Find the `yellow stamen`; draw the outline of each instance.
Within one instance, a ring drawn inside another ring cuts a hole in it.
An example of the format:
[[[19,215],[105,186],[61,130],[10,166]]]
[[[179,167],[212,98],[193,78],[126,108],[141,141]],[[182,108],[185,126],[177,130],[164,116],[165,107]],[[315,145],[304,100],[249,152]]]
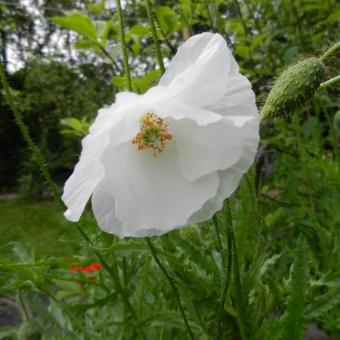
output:
[[[169,131],[169,126],[164,123],[163,119],[158,116],[152,112],[148,112],[140,118],[140,130],[132,140],[131,143],[137,145],[138,150],[143,150],[152,149],[153,155],[155,156],[159,153],[164,151],[166,144],[166,142],[172,140],[173,136]]]

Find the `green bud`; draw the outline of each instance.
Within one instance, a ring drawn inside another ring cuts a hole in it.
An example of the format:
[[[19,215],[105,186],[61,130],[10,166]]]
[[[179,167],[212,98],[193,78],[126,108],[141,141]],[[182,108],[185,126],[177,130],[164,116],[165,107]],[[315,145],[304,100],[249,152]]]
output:
[[[262,109],[262,119],[269,119],[274,117],[286,115],[292,112],[297,108],[302,106],[307,100],[311,99],[314,94],[319,87],[323,79],[325,72],[325,66],[317,57],[312,57],[303,60],[288,68],[279,76],[271,90]]]

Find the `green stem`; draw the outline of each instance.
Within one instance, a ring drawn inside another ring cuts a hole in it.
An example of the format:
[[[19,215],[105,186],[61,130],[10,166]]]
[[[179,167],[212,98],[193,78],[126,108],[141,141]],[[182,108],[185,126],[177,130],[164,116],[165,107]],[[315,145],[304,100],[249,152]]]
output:
[[[146,256],[145,259],[143,270],[143,273],[141,285],[139,295],[139,309],[138,316],[139,314],[139,319],[142,319],[143,307],[144,298],[145,290],[146,285],[148,276],[150,261],[150,256]]]
[[[123,60],[124,67],[126,80],[127,80],[128,90],[132,92],[132,85],[128,60],[127,48],[125,38],[125,33],[123,13],[122,11],[121,4],[120,0],[116,0],[116,5],[118,13],[119,18],[120,36],[121,41],[121,45]]]
[[[54,197],[59,203],[61,203],[60,194],[58,189],[56,185],[53,181],[50,175],[46,164],[44,158],[39,149],[34,143],[24,122],[21,115],[17,109],[5,74],[4,69],[2,62],[0,62],[0,75],[1,81],[3,85],[5,96],[10,107],[14,115],[15,120],[18,125],[23,137],[32,153],[40,169],[42,174],[51,190]]]
[[[340,75],[337,76],[332,78],[320,84],[320,85],[319,89],[323,89],[330,86],[334,86],[336,84],[340,81]]]
[[[112,65],[112,68],[118,72],[121,70],[116,62],[107,50],[96,40],[91,40],[103,53],[110,61]]]
[[[21,310],[24,316],[24,320],[26,321],[30,320],[29,314],[25,303],[23,299],[21,290],[19,290],[18,293],[18,300],[20,307]]]
[[[156,52],[158,62],[162,75],[165,71],[165,67],[164,66],[163,59],[161,51],[160,44],[157,32],[154,18],[151,6],[150,0],[146,0],[146,4],[148,19],[152,34]]]
[[[191,339],[195,340],[195,338],[192,331],[189,323],[185,313],[178,289],[174,281],[170,275],[168,273],[158,257],[156,249],[153,245],[150,239],[151,238],[146,238],[146,241],[148,245],[152,255],[155,261],[161,270],[168,281],[173,291],[183,319]]]
[[[232,219],[231,209],[230,207],[229,200],[225,200],[224,210],[226,215],[227,225],[227,233],[228,237],[231,241],[232,249],[233,268],[233,272],[235,288],[235,298],[237,314],[237,320],[241,335],[241,340],[246,340],[248,339],[244,313],[243,306],[242,285],[241,287],[240,270],[238,260],[236,245],[235,235],[234,230]]]
[[[227,267],[226,266],[226,255],[223,249],[222,238],[221,240],[220,231],[220,215],[219,217],[217,212],[213,217],[213,222],[217,239],[218,240],[218,244],[221,254],[223,268]]]
[[[324,62],[328,59],[334,54],[338,52],[340,49],[340,41],[339,41],[330,48],[320,57],[320,61],[323,62]]]
[[[222,323],[224,312],[224,307],[227,294],[229,286],[231,280],[232,258],[232,241],[227,232],[227,254],[222,257],[227,257],[227,265],[224,260],[223,262],[224,262],[223,268],[224,266],[225,270],[223,273],[223,280],[220,298],[219,315],[217,331],[216,338],[216,340],[220,339],[223,337],[222,330]],[[215,215],[213,220],[216,228],[219,228],[219,220],[217,216]],[[223,252],[223,249],[221,249],[221,252]],[[228,229],[228,224],[227,227]]]
[[[212,30],[214,30],[214,24],[211,13],[209,8],[209,4],[208,4],[207,0],[202,1],[204,2],[204,5],[206,10],[209,23]]]

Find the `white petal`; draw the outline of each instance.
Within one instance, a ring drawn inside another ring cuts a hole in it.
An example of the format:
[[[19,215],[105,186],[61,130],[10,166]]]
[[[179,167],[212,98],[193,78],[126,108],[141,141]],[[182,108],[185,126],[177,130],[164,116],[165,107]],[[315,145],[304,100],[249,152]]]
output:
[[[139,236],[160,234],[186,224],[190,216],[197,210],[201,208],[206,201],[215,196],[218,185],[218,176],[214,174],[202,177],[196,181],[188,181],[183,177],[178,164],[176,148],[174,143],[169,143],[165,151],[154,157],[149,150],[137,151],[136,146],[126,142],[113,149],[108,149],[103,156],[105,166],[106,178],[111,182],[116,201],[116,216],[122,223],[124,236]]]
[[[170,118],[176,120],[190,119],[196,122],[197,126],[203,126],[220,121],[222,119],[221,115],[206,110],[198,107],[189,105],[174,101],[163,101],[161,102],[154,102],[152,107],[156,114],[160,117],[165,119]]]
[[[156,113],[165,119],[170,128],[172,134],[177,147],[180,164],[184,177],[189,180],[195,180],[200,177],[215,171],[222,170],[230,167],[238,161],[242,155],[245,139],[249,137],[243,131],[246,123],[255,118],[247,116],[224,117],[203,109],[173,102],[171,103],[162,103],[162,105],[155,105]]]
[[[67,207],[67,211],[64,213],[66,218],[72,221],[78,221],[84,209],[87,202],[99,181],[103,175],[103,169],[99,163],[98,154],[100,154],[106,144],[105,136],[97,136],[89,135],[82,140],[82,152],[79,161],[75,167],[73,174],[68,179],[65,184],[62,199]]]
[[[167,87],[171,93],[171,97],[183,102],[202,107],[209,105],[221,97],[226,86],[228,77],[238,71],[237,65],[224,39],[220,34],[204,33],[189,38],[178,50],[160,81],[159,84]]]
[[[112,105],[111,107],[99,110],[97,117],[95,121],[90,128],[90,133],[82,141],[82,151],[78,162],[75,167],[73,172],[64,185],[64,190],[62,198],[68,209],[65,213],[66,218],[72,221],[78,221],[83,211],[88,200],[103,176],[104,172],[100,159],[102,154],[112,137],[109,133],[112,128],[122,119],[124,112],[118,110],[118,105]],[[125,137],[124,133],[125,129],[132,129],[132,125],[124,122],[120,125],[120,130],[114,136],[115,142],[124,141]]]
[[[229,169],[218,172],[220,183],[218,191],[215,197],[209,200],[203,205],[201,209],[194,213],[189,219],[189,223],[192,224],[205,221],[211,218],[214,214],[222,208],[223,201],[234,193],[238,186],[241,178],[242,174],[238,172],[233,169]]]
[[[247,172],[250,167],[253,163],[256,155],[259,140],[258,125],[258,120],[252,120],[247,124],[245,133],[248,137],[245,144],[242,156],[234,166],[228,169],[218,172],[220,182],[217,194],[215,197],[206,202],[202,208],[191,216],[188,223],[196,223],[210,219],[216,211],[221,210],[224,199],[230,197],[237,188],[241,178],[245,172]]]
[[[228,168],[235,164],[242,155],[243,143],[243,137],[239,128],[225,120],[202,127],[197,126],[192,120],[186,119],[172,125],[174,133],[174,139],[178,148],[179,157],[181,168],[185,177],[189,180],[195,180],[200,177],[212,172]]]
[[[226,86],[225,86],[223,94],[217,101],[211,102],[207,108],[211,111],[225,116],[249,116],[258,117],[258,112],[256,104],[255,94],[251,87],[249,80],[241,74],[237,73],[231,77],[228,77]]]
[[[115,201],[114,197],[111,193],[110,182],[103,180],[102,181],[95,190],[92,196],[92,208],[97,222],[100,228],[104,231],[108,233],[114,234],[120,237],[124,235],[123,234],[121,223],[115,215]]]

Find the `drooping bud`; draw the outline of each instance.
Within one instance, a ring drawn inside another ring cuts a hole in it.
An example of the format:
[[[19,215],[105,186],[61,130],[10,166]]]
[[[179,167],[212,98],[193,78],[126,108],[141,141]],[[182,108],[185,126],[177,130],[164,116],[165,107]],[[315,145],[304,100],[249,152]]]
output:
[[[287,115],[292,112],[297,108],[302,106],[305,102],[312,98],[315,92],[319,87],[325,74],[325,66],[317,57],[311,57],[306,59],[305,59],[288,68],[279,76],[271,90],[262,109],[262,119],[267,119]]]

